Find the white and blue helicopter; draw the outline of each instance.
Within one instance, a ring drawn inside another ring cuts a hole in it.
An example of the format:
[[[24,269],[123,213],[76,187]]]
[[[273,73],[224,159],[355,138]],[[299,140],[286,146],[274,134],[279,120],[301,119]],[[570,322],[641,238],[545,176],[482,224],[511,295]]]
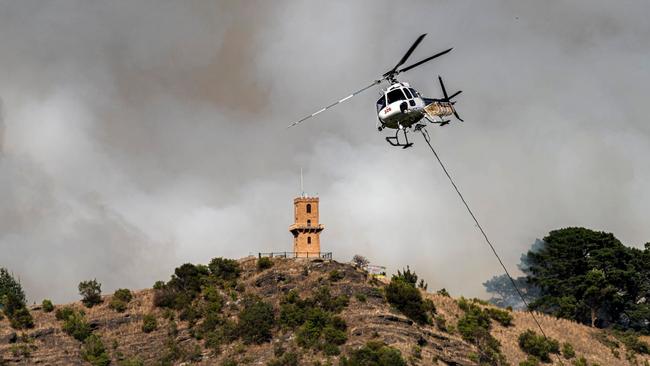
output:
[[[386,89],[382,89],[382,95],[376,104],[378,120],[377,127],[380,132],[385,128],[396,130],[395,135],[385,138],[390,145],[408,148],[414,144],[408,141],[407,131],[418,131],[426,126],[426,122],[428,122],[442,126],[449,124],[450,120],[444,118],[452,115],[462,122],[454,107],[455,102],[451,100],[463,91],[448,95],[441,77],[438,77],[443,94],[443,98],[427,98],[422,96],[406,82],[397,81],[397,75],[412,69],[451,51],[451,48],[424,59],[406,67],[399,69],[427,34],[422,34],[416,40],[399,62],[390,70],[369,85],[293,123],[288,127],[292,127],[337,105],[348,100],[366,90],[385,81],[391,85]],[[404,142],[399,141],[400,130],[403,134]]]

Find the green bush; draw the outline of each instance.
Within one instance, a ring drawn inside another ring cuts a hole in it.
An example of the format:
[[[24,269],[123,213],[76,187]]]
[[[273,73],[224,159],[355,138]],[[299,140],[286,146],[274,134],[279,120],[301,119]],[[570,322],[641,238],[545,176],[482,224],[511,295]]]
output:
[[[355,294],[356,299],[360,302],[366,302],[367,300],[367,296],[365,294],[361,293],[356,293],[358,294]]]
[[[628,350],[641,354],[650,354],[650,345],[645,342],[640,340],[638,334],[632,331],[622,332],[617,331],[612,333],[617,339],[623,343]]]
[[[535,331],[528,330],[520,334],[518,341],[520,348],[526,353],[536,357],[545,362],[551,362],[549,353],[560,354],[559,342],[551,338],[546,338],[542,335],[538,335]]]
[[[82,342],[86,340],[90,336],[92,331],[90,325],[85,319],[83,314],[72,311],[64,320],[62,328],[65,333]]]
[[[311,308],[306,312],[305,321],[302,326],[298,329],[296,336],[296,340],[299,345],[305,348],[319,349],[329,355],[336,355],[340,353],[338,346],[344,344],[347,340],[346,331],[347,327],[344,320],[339,317],[330,315],[332,314],[319,308]]]
[[[80,282],[78,286],[79,293],[82,297],[82,302],[86,307],[90,308],[102,302],[101,295],[101,284],[95,279],[92,280]]]
[[[15,329],[25,329],[34,327],[33,319],[25,304],[24,298],[18,290],[22,291],[21,288],[16,289],[10,288],[4,290],[5,294],[0,297],[0,304],[11,325]],[[0,280],[6,281],[9,279],[2,279],[1,268],[0,270]]]
[[[29,311],[26,307],[21,307],[13,312],[13,313],[9,319],[11,326],[15,329],[24,329],[33,328],[34,324],[33,319]]]
[[[462,337],[478,347],[480,352],[478,356],[479,363],[484,364],[501,365],[506,364],[505,357],[501,354],[499,341],[494,338],[490,333],[491,322],[489,314],[481,309],[478,305],[470,302],[463,298],[458,301],[459,307],[465,312],[464,316],[458,320],[457,328]]]
[[[257,269],[260,271],[271,268],[274,264],[272,260],[270,258],[266,257],[262,257],[258,259],[257,264]]]
[[[385,345],[384,343],[371,341],[359,349],[352,351],[349,357],[342,357],[340,361],[340,366],[406,366],[407,364],[403,358],[400,351],[391,347]]]
[[[502,326],[507,327],[512,325],[513,317],[511,313],[506,310],[498,309],[499,308],[488,307],[483,310],[494,320],[501,324]]]
[[[336,282],[344,278],[344,274],[337,270],[333,270],[329,272],[329,280],[332,282]]]
[[[406,280],[398,279],[394,276],[389,285],[385,287],[386,300],[398,310],[412,320],[419,324],[425,324],[430,321],[420,291],[412,284]]]
[[[274,359],[267,363],[267,366],[298,366],[299,364],[299,358],[297,354],[292,352],[287,352],[289,353],[284,353],[281,357]]]
[[[124,301],[114,297],[109,303],[109,308],[110,308],[118,312],[124,312],[127,308],[127,303]]]
[[[144,361],[140,358],[136,356],[137,357],[132,357],[124,360],[118,361],[118,365],[121,366],[143,366],[145,365]]]
[[[57,308],[55,314],[56,319],[61,321],[63,320],[67,320],[70,316],[74,314],[74,309],[68,306],[66,306],[61,308]]]
[[[241,272],[240,264],[236,260],[221,258],[213,258],[208,266],[211,274],[219,279],[226,280],[234,280],[238,278]]]
[[[540,360],[537,358],[533,356],[529,355],[527,359],[526,360],[519,363],[519,366],[539,366],[540,364]]]
[[[21,285],[9,272],[6,268],[0,268],[0,305],[5,306],[4,302],[7,297],[13,297],[15,302],[25,305],[26,301],[25,295]]]
[[[448,291],[444,288],[441,289],[436,292],[439,295],[446,297],[451,297]]]
[[[119,289],[117,290],[116,290],[113,296],[113,298],[115,298],[124,302],[128,304],[132,299],[134,297],[129,289]]]
[[[111,360],[107,353],[103,343],[100,337],[94,334],[89,336],[85,339],[84,343],[81,349],[81,357],[86,361],[95,366],[106,366],[110,364]]]
[[[566,342],[562,344],[562,355],[563,355],[565,359],[569,359],[574,358],[576,354],[575,353],[573,346],[570,343]]]
[[[238,333],[246,344],[259,344],[270,341],[272,337],[271,331],[275,324],[275,319],[272,305],[261,300],[250,298],[244,299],[244,308],[239,312]]]
[[[48,313],[53,311],[54,310],[54,306],[51,300],[47,299],[44,299],[42,302],[42,308],[44,312]]]
[[[149,333],[157,329],[158,326],[156,317],[152,314],[148,314],[143,317],[142,331],[146,333]]]

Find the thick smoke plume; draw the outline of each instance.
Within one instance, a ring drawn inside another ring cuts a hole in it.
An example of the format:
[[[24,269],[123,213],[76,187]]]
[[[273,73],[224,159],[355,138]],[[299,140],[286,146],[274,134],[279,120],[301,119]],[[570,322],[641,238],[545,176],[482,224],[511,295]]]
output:
[[[629,2],[622,5],[604,1],[546,2],[413,2],[401,5],[397,17],[394,2],[257,2],[153,1],[107,2],[26,0],[0,3],[0,97],[4,102],[0,126],[0,264],[19,276],[31,301],[49,297],[58,302],[75,299],[78,281],[97,277],[106,292],[119,287],[142,288],[168,276],[173,267],[187,261],[204,262],[215,256],[241,257],[256,251],[289,250],[293,195],[298,194],[299,169],[304,168],[306,190],[321,197],[322,243],[338,260],[349,260],[356,252],[393,270],[409,265],[434,288],[445,287],[455,294],[483,295],[481,284],[500,269],[422,141],[405,151],[390,148],[375,129],[374,103],[379,93],[371,91],[294,129],[284,129],[287,124],[361,87],[392,67],[419,33],[430,33],[412,57],[414,61],[454,45],[453,52],[402,76],[426,96],[440,96],[435,79],[441,73],[450,89],[464,89],[457,105],[466,123],[430,129],[433,142],[509,266],[515,269],[522,251],[553,228],[580,225],[613,232],[631,246],[649,241],[647,182],[650,178],[650,125],[647,121],[646,100],[650,90],[648,2]]]

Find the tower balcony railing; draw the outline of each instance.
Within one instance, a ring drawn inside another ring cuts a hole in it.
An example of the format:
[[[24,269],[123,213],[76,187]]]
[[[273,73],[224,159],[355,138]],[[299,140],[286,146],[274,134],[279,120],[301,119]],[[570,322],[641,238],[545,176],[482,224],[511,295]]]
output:
[[[315,224],[299,223],[294,223],[289,227],[289,231],[299,230],[302,231],[314,231],[314,232],[318,231],[322,231],[325,227],[321,224],[319,224],[313,225]]]
[[[312,258],[316,259],[318,258],[326,260],[332,260],[332,252],[274,252],[262,253],[258,253],[258,258],[266,257],[275,258]]]

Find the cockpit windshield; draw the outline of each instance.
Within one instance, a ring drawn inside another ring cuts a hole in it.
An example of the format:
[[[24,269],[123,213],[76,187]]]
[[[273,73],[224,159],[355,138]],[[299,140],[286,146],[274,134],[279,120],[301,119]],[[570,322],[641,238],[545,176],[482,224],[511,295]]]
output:
[[[406,100],[406,98],[403,93],[401,89],[396,89],[387,93],[387,100],[388,104],[401,100]]]
[[[386,105],[385,101],[385,97],[383,95],[377,102],[376,107],[377,105],[377,110],[378,112],[383,109]]]

